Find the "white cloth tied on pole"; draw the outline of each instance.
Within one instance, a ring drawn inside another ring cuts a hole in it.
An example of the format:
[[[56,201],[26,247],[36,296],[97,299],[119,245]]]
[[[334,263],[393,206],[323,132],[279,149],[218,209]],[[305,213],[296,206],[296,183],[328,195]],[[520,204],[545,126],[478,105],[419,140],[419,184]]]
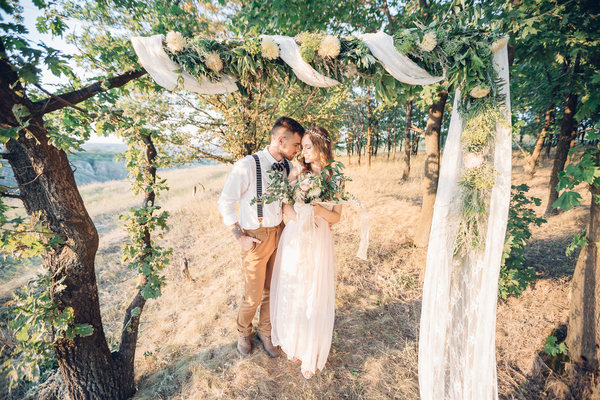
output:
[[[440,169],[440,176],[430,236],[423,292],[419,344],[419,381],[421,400],[493,400],[498,399],[495,351],[495,339],[498,280],[506,230],[510,200],[511,158],[511,128],[504,125],[497,124],[494,150],[494,168],[498,174],[490,198],[488,224],[484,251],[470,251],[466,257],[454,257],[454,242],[458,224],[456,215],[461,199],[458,182],[463,161],[460,139],[464,125],[457,110],[460,94],[457,90],[448,135]],[[499,90],[506,96],[504,116],[509,127],[511,122],[508,59],[506,47],[493,54],[494,67],[504,84]]]
[[[393,37],[382,32],[364,34],[359,37],[368,47],[373,55],[394,78],[401,82],[414,85],[427,85],[437,83],[446,77],[434,77],[411,60],[397,51],[394,45]]]
[[[184,71],[180,73],[174,72],[182,68],[172,61],[164,50],[162,42],[164,36],[160,35],[154,35],[149,37],[132,37],[131,41],[141,64],[157,83],[169,90],[175,89],[180,75],[183,79],[183,88],[190,91],[201,94],[215,94],[231,92],[238,90],[235,79],[226,75],[222,77],[220,81],[212,82],[206,79],[199,82],[195,77]]]

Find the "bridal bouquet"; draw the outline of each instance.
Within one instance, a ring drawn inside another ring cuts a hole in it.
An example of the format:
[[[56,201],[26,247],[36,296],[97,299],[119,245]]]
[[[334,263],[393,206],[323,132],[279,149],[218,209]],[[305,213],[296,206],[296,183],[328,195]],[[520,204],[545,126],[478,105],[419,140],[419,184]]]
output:
[[[309,204],[313,202],[332,202],[347,201],[355,198],[345,190],[345,182],[352,181],[342,173],[344,167],[342,163],[335,161],[328,165],[318,174],[312,174],[302,173],[296,181],[290,181],[279,172],[268,171],[274,174],[268,187],[261,197],[252,199],[251,205],[259,202],[269,204],[275,201],[280,201],[283,203],[292,205],[297,204]]]

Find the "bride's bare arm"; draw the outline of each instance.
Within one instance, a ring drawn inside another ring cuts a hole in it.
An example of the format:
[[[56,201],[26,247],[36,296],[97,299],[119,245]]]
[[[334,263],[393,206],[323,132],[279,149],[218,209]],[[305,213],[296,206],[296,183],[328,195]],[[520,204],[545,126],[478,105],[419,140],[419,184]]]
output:
[[[317,204],[313,203],[314,209],[314,213],[315,217],[320,217],[332,224],[339,222],[342,212],[342,205],[335,205],[331,211]]]
[[[283,212],[289,219],[297,222],[296,212],[293,207],[287,204],[283,204]],[[301,171],[300,167],[294,167],[290,172],[288,179],[292,183],[296,181]]]
[[[284,213],[289,219],[294,221],[297,222],[297,217],[296,212],[293,207],[288,204],[284,204],[283,207],[283,211]]]

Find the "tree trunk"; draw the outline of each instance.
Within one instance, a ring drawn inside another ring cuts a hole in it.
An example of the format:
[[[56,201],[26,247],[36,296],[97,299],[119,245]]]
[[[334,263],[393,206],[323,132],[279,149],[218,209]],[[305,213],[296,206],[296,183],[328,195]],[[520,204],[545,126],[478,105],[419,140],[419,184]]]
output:
[[[546,137],[551,123],[553,111],[555,106],[552,100],[552,94],[551,99],[546,112],[543,126],[541,131],[538,135],[533,153],[531,155],[528,160],[528,163],[525,169],[526,176],[529,180],[533,179],[535,171],[536,166]]]
[[[448,91],[441,91],[439,94],[439,100],[432,105],[429,109],[429,114],[425,134],[426,155],[424,171],[423,196],[422,208],[415,235],[414,244],[420,247],[424,247],[428,244],[433,214],[434,205],[436,197],[439,177],[439,145],[440,133],[443,119],[443,115],[448,95]]]
[[[391,124],[391,120],[389,121],[388,121],[387,140],[387,159],[389,160],[391,152],[392,140]]]
[[[142,289],[148,282],[146,275],[140,274],[138,278],[138,287],[140,287],[133,297],[125,313],[119,349],[119,355],[122,361],[122,385],[134,388],[134,366],[136,347],[138,337],[141,314],[146,303],[146,299],[142,295]],[[155,161],[157,156],[157,152],[150,134],[141,136],[145,150],[145,175],[144,179],[146,187],[152,187],[156,179],[156,170]],[[142,204],[142,208],[153,207],[157,195],[153,189],[149,191],[144,191],[144,198]],[[152,244],[151,235],[147,227],[145,227],[143,239],[145,250],[152,250]],[[152,252],[148,252],[141,256],[142,261],[152,256]],[[137,308],[140,311],[138,315],[132,317],[132,311]]]
[[[572,138],[569,145],[569,150],[565,164],[567,165],[571,163],[572,163],[572,159],[570,154],[569,154],[571,149],[576,146],[576,138],[577,134],[575,133],[572,137]]]
[[[550,157],[550,153],[552,145],[554,134],[550,133],[547,138],[546,143],[546,159],[549,159]]]
[[[561,124],[561,130],[559,139],[556,150],[553,167],[551,174],[549,186],[548,204],[544,215],[554,215],[557,211],[552,205],[558,199],[558,194],[556,187],[559,181],[558,175],[564,168],[567,158],[574,129],[574,117],[576,110],[578,95],[574,93],[570,93],[567,98],[563,118]]]
[[[28,110],[29,127],[20,131],[18,137],[5,143],[6,156],[12,168],[26,212],[30,215],[39,213],[42,224],[63,239],[65,243],[54,248],[44,255],[43,264],[53,274],[53,283],[64,277],[65,289],[57,291],[50,287],[52,300],[62,311],[67,307],[73,308],[74,324],[91,324],[93,333],[85,337],[77,336],[72,339],[56,338],[53,345],[56,357],[71,399],[127,399],[135,393],[134,383],[124,383],[122,379],[125,358],[119,353],[111,354],[103,330],[95,272],[95,257],[98,247],[99,237],[78,190],[67,154],[49,143],[48,131],[44,124],[43,115],[51,108],[39,109],[39,103],[31,103],[9,60],[0,57],[0,128],[21,127],[13,112],[13,107],[19,105]],[[132,71],[59,97],[77,103],[88,99],[101,90],[121,86],[145,73],[145,71]],[[52,110],[57,110],[65,106],[64,102],[52,98]],[[0,56],[6,52],[0,39]],[[42,101],[49,104],[49,99]]]
[[[351,165],[351,160],[353,145],[353,136],[352,132],[348,132],[347,147],[348,165]]]
[[[367,100],[367,144],[366,149],[368,160],[368,167],[371,168],[372,154],[372,138],[373,134],[372,119],[372,114],[370,96],[370,90],[369,93],[369,97]]]
[[[406,114],[405,137],[405,145],[404,143],[405,155],[403,165],[403,174],[401,179],[404,181],[407,180],[410,174],[411,148],[411,128],[412,124],[411,119],[412,113],[413,99],[407,101],[406,106]]]
[[[57,338],[54,344],[55,354],[70,396],[73,400],[102,398],[126,399],[134,393],[134,385],[124,386],[121,381],[121,363],[119,357],[111,354],[103,331],[95,273],[95,256],[99,241],[98,234],[88,214],[76,185],[73,173],[65,152],[49,145],[42,118],[38,116],[27,129],[40,141],[26,138],[24,131],[19,136],[18,140],[11,139],[5,146],[28,214],[41,213],[41,221],[52,231],[61,236],[66,243],[45,256],[43,260],[44,265],[53,275],[53,282],[65,277],[63,284],[67,287],[59,292],[52,291],[52,300],[62,308],[70,307],[74,310],[74,324],[90,324],[93,328],[92,335],[85,337],[78,336],[73,339]]]
[[[600,329],[600,298],[597,294],[600,281],[600,256],[597,244],[600,240],[600,206],[594,197],[600,195],[600,188],[596,186],[591,186],[590,191],[592,195],[589,224],[587,230],[587,244],[580,253],[572,281],[570,313],[566,343],[568,347],[570,360],[575,363],[582,364],[591,371],[597,371],[599,367]]]
[[[397,129],[394,120],[394,127],[393,131],[394,133],[393,140],[392,155],[392,159],[395,160],[397,151],[397,144],[398,146],[397,139]],[[395,118],[395,115],[394,116]]]
[[[412,148],[411,150],[413,155],[415,155],[415,157],[418,153],[418,149],[420,138],[419,134],[417,133],[415,133],[412,137],[412,145],[411,143]]]

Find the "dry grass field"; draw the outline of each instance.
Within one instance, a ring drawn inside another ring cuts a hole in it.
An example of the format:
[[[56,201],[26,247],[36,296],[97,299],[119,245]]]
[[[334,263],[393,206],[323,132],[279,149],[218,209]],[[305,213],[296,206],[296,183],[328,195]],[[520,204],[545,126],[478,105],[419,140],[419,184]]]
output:
[[[307,381],[300,375],[300,365],[282,357],[271,360],[254,338],[255,349],[249,357],[241,358],[236,351],[236,314],[243,287],[238,244],[223,223],[215,206],[230,166],[211,166],[165,171],[160,175],[168,180],[171,189],[158,199],[158,204],[170,212],[170,230],[160,242],[161,246],[173,248],[173,259],[165,274],[168,283],[159,299],[148,303],[142,317],[136,364],[138,399],[419,399],[417,367],[418,339],[422,286],[421,276],[425,263],[426,250],[414,247],[411,240],[420,211],[423,160],[420,156],[413,162],[411,179],[400,183],[402,162],[380,155],[370,168],[356,165],[356,158],[345,170],[353,180],[347,187],[368,207],[370,218],[370,245],[368,261],[356,259],[360,220],[358,210],[345,207],[341,223],[334,225],[337,259],[336,316],[332,349],[325,369]],[[574,235],[584,228],[590,198],[584,194],[585,205],[550,218],[542,227],[532,227],[533,235],[526,254],[540,277],[521,297],[498,302],[497,347],[499,393],[502,399],[537,399],[556,398],[564,386],[544,358],[544,339],[567,322],[569,303],[569,284],[577,256],[565,257],[564,252]],[[111,345],[117,346],[123,313],[136,282],[136,275],[121,263],[122,242],[128,239],[119,226],[118,215],[140,202],[129,194],[126,181],[87,185],[80,189],[102,237],[96,267],[105,328]],[[546,160],[530,184],[530,194],[545,200],[551,165]],[[524,183],[522,158],[514,156],[513,184]],[[186,280],[181,274],[180,261],[187,257],[193,281]],[[200,189],[195,197],[191,195],[194,184]],[[544,201],[536,210],[540,215],[545,208]]]

